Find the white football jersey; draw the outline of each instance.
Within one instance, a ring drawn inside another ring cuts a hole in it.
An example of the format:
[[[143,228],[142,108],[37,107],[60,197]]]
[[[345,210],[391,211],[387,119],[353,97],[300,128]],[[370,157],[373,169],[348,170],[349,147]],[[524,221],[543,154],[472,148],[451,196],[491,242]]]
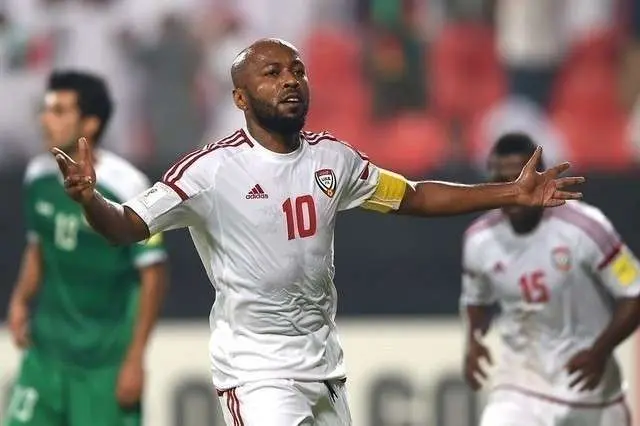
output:
[[[210,349],[214,383],[220,389],[227,389],[254,380],[281,378],[304,380],[321,380],[345,377],[343,354],[336,331],[336,290],[333,283],[334,272],[333,255],[334,227],[337,212],[359,206],[373,195],[377,188],[380,172],[365,156],[326,133],[301,132],[301,145],[294,153],[280,154],[267,150],[242,129],[221,141],[188,154],[166,172],[161,182],[125,204],[139,215],[147,224],[151,234],[170,229],[188,227],[196,248],[217,294],[210,316],[211,334]]]
[[[601,210],[581,202],[570,202],[563,206],[545,210],[542,221],[534,231],[526,235],[519,235],[514,232],[507,218],[499,211],[493,211],[481,217],[466,231],[464,244],[462,305],[487,305],[497,302],[501,309],[498,325],[503,344],[502,356],[493,378],[494,386],[501,388],[510,388],[541,394],[567,402],[600,403],[610,401],[620,396],[623,387],[620,369],[615,359],[611,360],[600,386],[593,392],[580,392],[569,388],[570,379],[564,367],[570,358],[582,349],[589,348],[611,320],[615,299],[638,296],[640,292],[640,268],[637,260],[624,244]]]

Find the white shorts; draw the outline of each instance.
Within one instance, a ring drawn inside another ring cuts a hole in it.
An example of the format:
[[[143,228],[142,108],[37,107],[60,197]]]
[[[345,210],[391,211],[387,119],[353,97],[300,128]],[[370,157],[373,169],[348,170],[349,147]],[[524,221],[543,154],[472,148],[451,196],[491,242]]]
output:
[[[252,382],[232,389],[218,392],[226,426],[348,426],[352,424],[347,400],[345,380],[335,380],[324,382],[304,382],[285,379]]]
[[[630,412],[623,398],[601,405],[574,405],[544,397],[529,395],[516,390],[495,390],[491,394],[482,416],[480,426],[632,426]]]

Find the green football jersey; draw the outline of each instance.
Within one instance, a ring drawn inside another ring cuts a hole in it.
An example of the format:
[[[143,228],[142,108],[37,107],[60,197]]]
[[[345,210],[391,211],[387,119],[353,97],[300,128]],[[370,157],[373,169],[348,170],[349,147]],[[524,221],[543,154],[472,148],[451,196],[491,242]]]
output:
[[[125,354],[131,339],[138,308],[139,269],[164,260],[166,256],[160,234],[145,242],[128,246],[114,246],[94,231],[87,223],[80,206],[66,195],[57,165],[50,154],[35,157],[28,165],[25,180],[25,205],[28,241],[40,245],[43,261],[43,276],[31,325],[31,332],[35,349],[46,356],[64,363],[87,367],[119,363]],[[111,153],[99,150],[96,154],[97,189],[107,198],[122,203],[148,188],[149,182],[143,174],[126,161]]]

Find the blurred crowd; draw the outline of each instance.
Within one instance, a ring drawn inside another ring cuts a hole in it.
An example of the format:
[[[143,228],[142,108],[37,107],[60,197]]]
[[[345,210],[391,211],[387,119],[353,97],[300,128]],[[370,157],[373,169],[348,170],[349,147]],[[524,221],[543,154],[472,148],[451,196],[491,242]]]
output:
[[[368,153],[379,164],[417,177],[438,168],[470,163],[482,168],[488,147],[503,131],[522,130],[533,134],[550,160],[572,160],[578,168],[623,170],[637,166],[640,152],[640,0],[63,0],[0,0],[0,161],[18,163],[41,150],[37,117],[46,76],[52,68],[67,67],[93,70],[107,76],[118,106],[104,145],[140,164],[167,164],[183,152],[213,140],[242,125],[242,115],[231,102],[229,67],[235,55],[255,38],[273,36],[287,39],[300,47],[307,62],[312,88],[312,106],[307,128],[330,131]]]

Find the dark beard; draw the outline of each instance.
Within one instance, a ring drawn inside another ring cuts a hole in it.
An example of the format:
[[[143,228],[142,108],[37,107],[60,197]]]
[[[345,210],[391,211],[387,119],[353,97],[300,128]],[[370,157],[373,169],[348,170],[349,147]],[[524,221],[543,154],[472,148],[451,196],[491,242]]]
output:
[[[261,127],[273,132],[285,135],[295,134],[301,131],[305,124],[308,108],[308,102],[303,105],[302,111],[298,116],[290,117],[285,117],[278,115],[277,108],[249,95],[251,104],[251,108],[257,121]]]

